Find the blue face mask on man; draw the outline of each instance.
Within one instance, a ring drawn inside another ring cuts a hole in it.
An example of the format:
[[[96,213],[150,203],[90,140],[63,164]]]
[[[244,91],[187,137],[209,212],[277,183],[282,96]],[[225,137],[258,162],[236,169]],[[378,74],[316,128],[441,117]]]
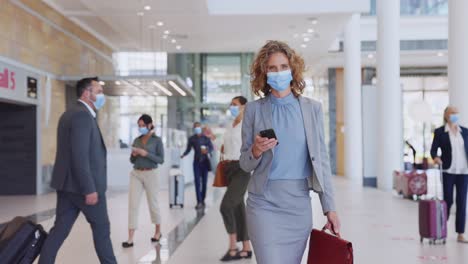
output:
[[[198,135],[202,134],[202,128],[200,127],[195,127],[194,130],[195,134]]]
[[[231,114],[233,117],[237,117],[239,115],[240,111],[240,110],[239,106],[231,105],[229,109]]]
[[[457,124],[459,120],[459,114],[450,114],[449,118],[451,123]]]
[[[287,90],[290,85],[290,84],[293,79],[291,70],[284,70],[286,71],[274,72],[268,72],[267,75],[267,83],[274,89],[279,92],[281,92]]]
[[[146,127],[139,127],[139,130],[140,134],[145,135],[147,135],[149,131],[150,130]]]
[[[94,102],[93,103],[95,107],[97,110],[101,109],[104,105],[106,101],[105,95],[103,94],[100,94],[96,95],[96,101]]]

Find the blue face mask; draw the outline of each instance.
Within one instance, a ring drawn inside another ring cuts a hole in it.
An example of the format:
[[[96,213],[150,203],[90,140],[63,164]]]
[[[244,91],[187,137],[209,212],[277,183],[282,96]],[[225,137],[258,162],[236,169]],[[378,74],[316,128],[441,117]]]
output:
[[[195,134],[200,135],[202,132],[202,128],[201,127],[198,127],[194,128],[194,130]]]
[[[277,91],[281,92],[286,90],[290,85],[290,84],[293,79],[291,70],[285,70],[287,71],[275,72],[268,72],[267,75],[267,82],[271,87]]]
[[[139,127],[139,130],[140,134],[145,135],[147,135],[149,131],[150,130],[146,127]]]
[[[96,95],[96,101],[92,103],[94,104],[94,105],[97,110],[101,109],[104,105],[106,101],[105,96],[104,94],[100,94]]]
[[[457,124],[459,120],[459,115],[457,114],[451,114],[449,118],[451,123]]]
[[[230,109],[229,107],[230,112],[233,117],[237,117],[239,115],[240,111],[240,110],[239,106],[230,106]]]

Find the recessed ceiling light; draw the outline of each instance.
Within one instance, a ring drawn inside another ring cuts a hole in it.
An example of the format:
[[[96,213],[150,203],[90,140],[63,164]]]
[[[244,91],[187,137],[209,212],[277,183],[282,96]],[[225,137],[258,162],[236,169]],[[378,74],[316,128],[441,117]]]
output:
[[[438,51],[437,56],[440,57],[444,56],[444,53],[443,52],[439,52]]]
[[[163,35],[162,37],[163,39],[167,39],[169,37],[167,35]]]
[[[161,26],[160,27],[164,25],[164,22],[160,21],[158,21],[157,24],[157,26]]]
[[[143,8],[148,11],[151,10],[151,6],[147,5]]]
[[[166,30],[165,29],[164,34],[169,35],[170,33],[170,31],[169,30]]]
[[[119,81],[115,81],[116,86],[117,85],[121,85],[121,82]]]
[[[310,40],[310,38],[306,37],[302,40],[304,40],[304,42],[309,42]]]
[[[172,43],[176,43],[176,39],[172,39],[171,42]]]
[[[172,81],[168,81],[169,85],[173,87],[180,95],[185,96],[186,96],[186,92],[183,91],[176,83]]]
[[[309,33],[313,33],[314,31],[314,29],[310,28],[306,31]]]
[[[140,16],[144,16],[144,12],[138,12],[137,15]]]
[[[310,18],[311,23],[314,25],[318,24],[318,20],[316,18],[312,18],[311,20]]]
[[[302,49],[303,48],[306,48],[308,46],[305,44],[301,44]]]
[[[168,96],[172,96],[172,93],[166,88],[157,82],[155,81],[151,82],[164,93]]]
[[[180,50],[182,47],[179,45],[177,45],[176,48],[178,50]]]
[[[105,84],[105,82],[103,81],[99,81],[99,84],[102,86],[106,85]]]

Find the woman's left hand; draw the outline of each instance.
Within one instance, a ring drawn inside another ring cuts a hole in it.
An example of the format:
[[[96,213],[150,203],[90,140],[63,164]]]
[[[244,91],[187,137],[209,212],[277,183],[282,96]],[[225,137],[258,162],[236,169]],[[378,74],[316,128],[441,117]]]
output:
[[[337,213],[333,211],[329,212],[328,212],[326,216],[327,216],[327,223],[324,228],[330,230],[331,232],[339,237],[340,237],[340,222]]]
[[[135,148],[134,151],[137,155],[144,157],[146,157],[148,153],[146,150],[139,148]]]

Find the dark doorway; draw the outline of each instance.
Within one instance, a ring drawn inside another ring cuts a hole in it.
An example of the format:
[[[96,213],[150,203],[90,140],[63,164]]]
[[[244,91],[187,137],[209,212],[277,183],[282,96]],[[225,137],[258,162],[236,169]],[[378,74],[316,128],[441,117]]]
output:
[[[37,168],[37,141],[36,132],[37,128],[36,123],[36,106],[25,106],[0,102],[0,195],[17,195],[36,194]]]

